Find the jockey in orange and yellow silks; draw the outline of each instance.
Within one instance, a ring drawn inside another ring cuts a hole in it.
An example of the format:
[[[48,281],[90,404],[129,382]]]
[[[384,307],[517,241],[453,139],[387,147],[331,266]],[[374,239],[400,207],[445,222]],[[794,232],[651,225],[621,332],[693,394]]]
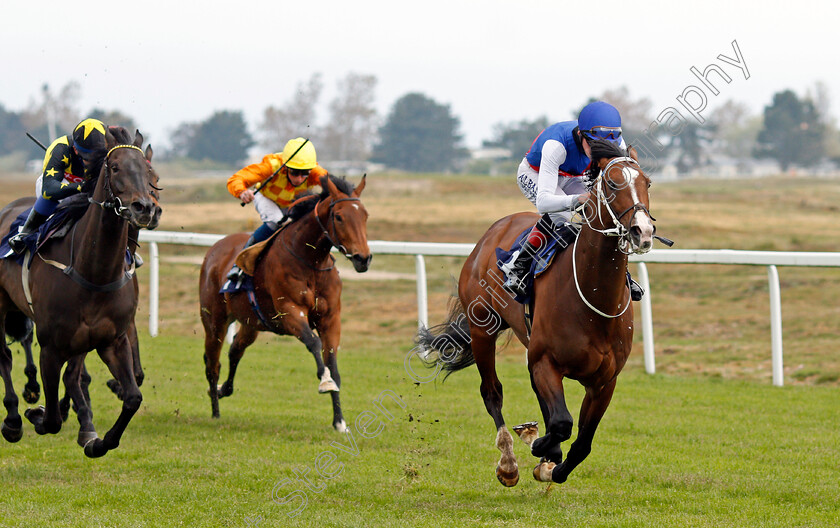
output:
[[[308,139],[296,138],[287,142],[282,152],[266,155],[261,162],[244,167],[229,178],[227,184],[228,191],[244,203],[254,202],[263,224],[253,233],[246,243],[246,248],[270,237],[284,220],[289,206],[301,195],[313,187],[320,185],[320,178],[327,174],[327,170],[318,165],[315,148]],[[241,279],[241,270],[236,265],[227,276],[232,280]],[[257,185],[256,190],[250,187]]]

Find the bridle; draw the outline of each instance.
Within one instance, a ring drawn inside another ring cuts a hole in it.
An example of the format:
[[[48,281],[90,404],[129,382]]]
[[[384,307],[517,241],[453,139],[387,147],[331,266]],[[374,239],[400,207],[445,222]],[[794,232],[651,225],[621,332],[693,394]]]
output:
[[[613,224],[613,228],[598,229],[589,224],[589,228],[606,236],[615,236],[620,238],[619,249],[622,253],[629,255],[631,251],[631,238],[630,230],[620,220],[630,212],[643,211],[650,219],[652,224],[656,220],[650,213],[645,205],[637,201],[618,215],[610,204],[615,195],[614,192],[608,197],[604,186],[609,186],[615,191],[621,189],[615,187],[611,180],[605,177],[609,171],[620,163],[629,163],[639,166],[638,162],[630,157],[616,157],[611,160],[600,173],[591,186],[595,193],[597,217],[601,225],[607,225],[602,215],[602,210],[606,210]],[[627,167],[623,167],[622,172],[625,176],[625,183],[629,186],[630,182],[623,170]]]
[[[594,228],[589,222],[589,228],[606,236],[612,236],[619,237],[618,249],[625,255],[632,253],[631,248],[630,230],[620,220],[631,211],[644,211],[653,223],[654,219],[645,205],[637,201],[618,215],[610,203],[615,196],[614,192],[608,197],[604,186],[611,186],[614,191],[621,190],[614,187],[613,183],[606,176],[612,168],[623,162],[634,164],[638,167],[638,162],[630,157],[618,157],[612,159],[603,169],[590,187],[594,190],[597,210],[597,217],[601,225],[606,225],[601,211],[606,210],[613,224],[613,228],[600,229]],[[629,296],[626,305],[618,314],[610,315],[600,310],[587,300],[583,293],[578,280],[576,265],[576,250],[579,237],[574,241],[572,256],[573,278],[579,296],[586,306],[602,317],[613,319],[622,316],[627,310],[632,302]],[[625,173],[625,183],[629,186],[631,182]]]
[[[320,199],[316,204],[313,213],[316,220],[322,232],[322,235],[330,242],[331,246],[339,250],[349,260],[352,256],[343,244],[335,241],[338,239],[337,232],[335,228],[335,212],[333,208],[337,203],[345,201],[362,201],[357,197],[347,197],[333,200],[328,207],[329,213],[329,218],[328,222],[332,230],[333,236],[322,222],[318,210],[318,205],[322,203]],[[324,268],[318,268],[309,263],[306,259],[294,252],[291,246],[284,241],[284,246],[291,255],[308,266],[311,269],[315,271],[331,271],[335,266],[335,259],[332,259],[332,265]]]
[[[100,206],[104,210],[113,210],[116,215],[124,219],[129,219],[130,215],[129,208],[123,205],[119,197],[114,194],[111,186],[109,162],[110,155],[116,150],[122,148],[127,148],[137,150],[143,155],[143,150],[135,145],[127,144],[121,144],[113,147],[109,150],[105,157],[104,163],[105,177],[104,187],[107,197],[103,202],[97,202],[92,196],[88,199],[89,203]]]
[[[333,237],[321,221],[318,210],[318,206],[321,202],[316,203],[314,211],[315,217],[322,231],[322,233],[330,243],[332,247],[334,247],[349,260],[352,256],[344,245],[339,241],[337,242],[338,237],[335,227],[335,213],[334,206],[338,203],[346,201],[361,201],[359,197],[350,197],[335,199],[331,202],[328,208],[329,214],[329,222],[332,229]]]

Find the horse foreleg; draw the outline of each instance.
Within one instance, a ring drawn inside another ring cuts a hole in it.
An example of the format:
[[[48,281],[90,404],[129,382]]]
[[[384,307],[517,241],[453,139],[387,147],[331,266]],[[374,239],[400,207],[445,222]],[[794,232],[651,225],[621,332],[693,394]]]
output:
[[[550,481],[550,472],[554,465],[562,462],[562,452],[561,443],[569,439],[572,431],[573,419],[566,405],[563,384],[563,377],[551,360],[545,355],[536,353],[537,349],[533,343],[529,353],[529,365],[532,387],[537,397],[546,426],[546,434],[539,438],[535,439],[531,445],[531,451],[534,456],[541,458],[540,464],[535,470],[534,475],[537,480],[545,480]]]
[[[23,338],[20,342],[24,350],[26,359],[26,365],[24,370],[27,380],[22,393],[24,401],[31,404],[36,403],[40,396],[40,385],[37,380],[37,368],[34,361],[32,350],[33,338],[34,332],[30,332],[27,336]]]
[[[507,487],[515,486],[519,480],[518,465],[513,450],[513,439],[505,424],[501,409],[502,409],[503,397],[502,386],[497,376],[495,365],[495,337],[471,331],[471,345],[475,362],[481,377],[480,391],[488,412],[493,419],[497,430],[495,444],[501,454],[496,470],[496,475],[501,484]]]
[[[343,416],[340,403],[340,388],[341,380],[337,365],[337,353],[339,348],[340,334],[340,322],[337,317],[321,319],[318,329],[322,339],[322,359],[325,366],[324,374],[320,377],[319,392],[330,392],[333,409],[333,427],[340,432],[346,432],[347,428]]]
[[[565,482],[568,476],[575,467],[587,457],[591,450],[592,441],[596,430],[611,400],[614,390],[616,381],[614,379],[605,386],[598,388],[587,387],[581,408],[579,419],[578,436],[572,444],[565,461],[554,468],[552,472],[552,481],[560,483]]]
[[[74,357],[69,360],[63,378],[67,397],[72,398],[74,409],[77,415],[80,427],[77,439],[78,444],[83,447],[90,441],[98,437],[97,436],[92,420],[93,416],[89,396],[86,395],[82,384],[83,372],[86,372],[84,361],[86,354]],[[90,379],[89,374],[86,378]]]
[[[123,403],[120,415],[110,430],[106,432],[103,438],[97,438],[90,441],[84,447],[85,455],[91,458],[101,457],[109,451],[118,447],[123,433],[142,402],[142,396],[137,385],[133,369],[133,362],[130,343],[126,335],[122,335],[111,345],[97,351],[111,373],[120,383],[123,389]]]
[[[234,378],[240,361],[244,354],[246,348],[252,344],[256,339],[259,333],[256,329],[246,325],[241,325],[233,340],[228,353],[229,361],[229,371],[227,379],[223,384],[218,387],[218,397],[221,398],[232,395],[234,390]]]
[[[9,442],[13,443],[19,441],[22,436],[22,422],[18,408],[19,401],[12,382],[12,358],[11,351],[5,344],[5,336],[0,332],[0,376],[2,376],[5,386],[5,393],[3,401],[7,414],[0,429],[4,438]]]

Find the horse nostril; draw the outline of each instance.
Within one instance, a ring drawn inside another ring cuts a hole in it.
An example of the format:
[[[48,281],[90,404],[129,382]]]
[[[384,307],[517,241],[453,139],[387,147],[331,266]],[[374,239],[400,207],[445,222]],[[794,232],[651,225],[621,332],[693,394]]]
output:
[[[146,215],[150,214],[152,208],[151,204],[143,201],[136,201],[131,204],[131,208],[132,212],[138,215]]]

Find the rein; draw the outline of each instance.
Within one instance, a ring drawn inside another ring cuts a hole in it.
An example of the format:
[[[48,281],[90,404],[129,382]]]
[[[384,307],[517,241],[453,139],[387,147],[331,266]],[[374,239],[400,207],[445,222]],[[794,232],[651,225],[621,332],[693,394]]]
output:
[[[606,224],[601,214],[602,208],[599,206],[603,205],[613,223],[614,227],[602,230],[594,228],[590,225],[589,228],[606,236],[615,236],[620,238],[619,249],[623,254],[630,254],[630,230],[622,224],[621,220],[625,215],[631,211],[643,211],[653,221],[655,221],[646,206],[640,202],[636,202],[631,206],[626,209],[620,214],[616,214],[612,207],[604,189],[606,178],[604,177],[617,163],[627,162],[639,166],[638,162],[630,157],[616,157],[611,160],[600,173],[593,185],[598,206],[597,211],[598,219],[602,225]]]
[[[331,236],[328,230],[321,221],[318,210],[318,206],[322,201],[318,201],[315,206],[313,212],[315,218],[322,232],[322,236],[326,237],[330,244],[337,249],[348,258],[350,257],[345,246],[339,242],[336,242],[337,236]],[[324,268],[318,268],[314,266],[307,260],[303,257],[297,254],[286,241],[284,235],[282,238],[285,247],[290,254],[314,271],[329,271],[335,268],[335,259],[330,255],[332,262],[331,266]],[[330,225],[334,235],[336,232],[333,206],[338,203],[344,201],[361,201],[356,197],[348,197],[334,200],[329,204],[330,218]]]
[[[115,196],[111,188],[110,181],[110,173],[108,161],[111,154],[116,150],[122,148],[127,148],[136,150],[143,154],[143,150],[135,145],[129,144],[122,144],[112,147],[105,156],[104,166],[106,175],[104,186],[109,197],[105,201],[101,202],[94,200],[92,196],[88,198],[89,203],[96,205],[105,210],[112,210],[120,217],[124,219],[128,218],[129,209],[123,205],[119,197]]]
[[[321,221],[318,211],[318,206],[321,202],[320,201],[316,203],[314,210],[315,217],[322,230],[323,234],[331,244],[331,246],[336,248],[348,259],[352,257],[348,252],[344,245],[335,241],[330,235],[326,228]],[[333,233],[335,233],[335,219],[334,217],[335,213],[333,208],[337,203],[345,201],[360,201],[360,198],[356,197],[347,197],[345,198],[336,199],[331,202],[328,208],[330,215],[330,220]]]
[[[600,173],[593,185],[598,206],[598,219],[602,225],[606,225],[601,213],[602,209],[606,209],[614,227],[606,229],[597,229],[589,225],[590,229],[609,237],[619,237],[618,249],[625,255],[630,254],[630,231],[620,220],[631,211],[644,211],[652,221],[656,221],[644,205],[638,201],[626,209],[620,214],[616,214],[612,207],[604,189],[606,180],[605,175],[619,163],[628,162],[638,166],[638,162],[630,157],[616,157],[611,160]],[[573,277],[577,292],[584,304],[600,316],[611,319],[622,316],[628,309],[631,303],[629,296],[626,304],[619,314],[612,315],[608,314],[595,307],[584,295],[579,283],[576,264],[576,250],[579,237],[574,242],[572,257]]]

